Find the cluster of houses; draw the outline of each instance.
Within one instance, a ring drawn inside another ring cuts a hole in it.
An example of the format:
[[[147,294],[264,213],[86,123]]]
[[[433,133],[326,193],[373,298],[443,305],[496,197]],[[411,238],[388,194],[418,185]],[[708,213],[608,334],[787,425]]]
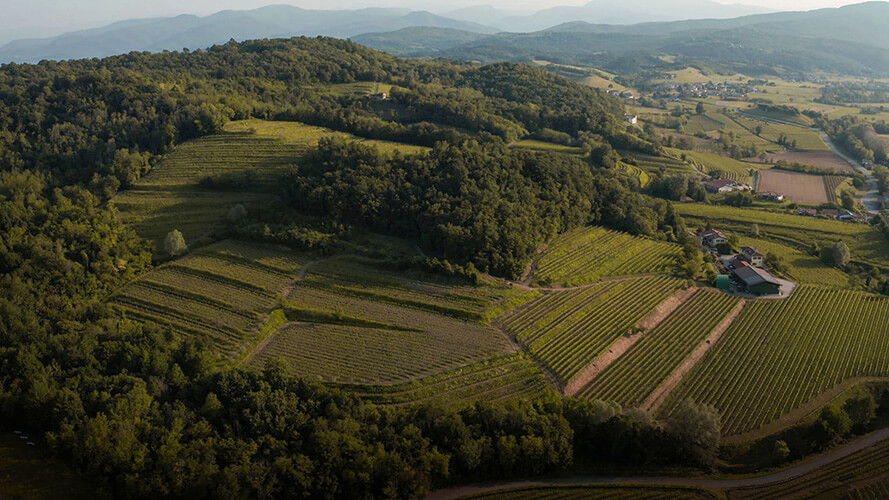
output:
[[[778,202],[782,202],[788,199],[784,194],[772,191],[768,191],[764,192],[757,193],[759,197],[767,201]]]
[[[859,222],[867,220],[867,216],[846,210],[832,209],[799,208],[797,211],[797,215],[806,216],[817,217],[819,216],[846,222]]]
[[[604,92],[609,95],[620,98],[629,99],[637,99],[632,92],[609,89]]]
[[[721,260],[722,265],[728,274],[720,274],[717,278],[716,287],[725,290],[730,290],[734,286],[750,294],[762,296],[781,294],[781,283],[765,269],[765,255],[754,247],[743,247],[740,254],[727,259]],[[727,236],[721,231],[714,229],[708,229],[697,236],[701,245],[712,251],[718,252],[718,248],[728,242]]]
[[[749,85],[729,82],[719,82],[677,83],[673,81],[666,81],[655,86],[654,92],[661,95],[666,94],[677,94],[683,97],[688,97],[703,98],[711,96],[717,97],[722,99],[731,98],[740,99],[744,98],[749,94],[757,94],[761,92],[761,89]],[[676,76],[672,74],[673,78],[665,78],[668,80],[674,80]]]
[[[723,193],[727,193],[739,191],[748,191],[752,189],[749,186],[742,184],[730,179],[715,179],[705,183],[704,186],[709,192],[716,194]]]

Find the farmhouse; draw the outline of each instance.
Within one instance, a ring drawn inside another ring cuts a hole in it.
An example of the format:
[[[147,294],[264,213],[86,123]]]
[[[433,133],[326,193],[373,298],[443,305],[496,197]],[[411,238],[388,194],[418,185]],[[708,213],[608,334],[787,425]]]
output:
[[[768,201],[781,202],[786,199],[785,195],[772,191],[760,193],[760,197]]]
[[[375,95],[376,98],[380,100],[387,100],[389,96],[387,92],[380,92]]]
[[[726,179],[718,179],[707,182],[704,187],[709,191],[713,193],[724,193],[731,192],[736,190],[736,182],[732,180]]]
[[[839,210],[835,209],[822,209],[821,212],[822,215],[828,217],[835,219],[839,217],[840,213]]]
[[[739,255],[739,259],[749,263],[757,268],[763,268],[765,255],[754,247],[744,247],[741,254]]]
[[[635,125],[638,123],[638,119],[637,115],[634,115],[628,114],[624,116],[627,122],[633,125]]]
[[[717,230],[711,229],[705,231],[698,236],[701,244],[710,248],[715,248],[728,242],[725,234]]]
[[[780,283],[766,271],[752,266],[748,263],[742,260],[735,260],[730,264],[733,268],[732,275],[744,288],[749,293],[757,295],[776,295],[780,293]]]
[[[818,212],[817,211],[816,209],[808,208],[800,208],[798,211],[798,215],[807,216],[816,216]]]

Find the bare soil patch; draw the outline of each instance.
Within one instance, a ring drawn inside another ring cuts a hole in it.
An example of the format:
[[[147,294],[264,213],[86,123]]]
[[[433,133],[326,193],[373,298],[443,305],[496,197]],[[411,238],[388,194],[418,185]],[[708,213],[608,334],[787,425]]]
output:
[[[758,172],[757,192],[763,192],[774,191],[788,196],[793,202],[805,204],[818,205],[830,201],[824,180],[824,176],[774,169],[769,169]]]
[[[695,288],[689,288],[676,293],[658,306],[654,312],[639,322],[636,326],[636,333],[622,337],[609,347],[608,351],[600,355],[577,376],[564,387],[563,392],[565,396],[574,396],[614,362],[623,355],[646,334],[655,328],[694,294],[699,289]]]
[[[774,163],[780,160],[785,160],[789,162],[794,162],[801,163],[823,168],[833,168],[841,172],[855,173],[857,171],[850,164],[829,150],[827,151],[805,151],[787,152],[770,155],[769,162]]]
[[[653,413],[657,411],[667,398],[684,378],[687,374],[720,339],[744,308],[746,302],[742,300],[720,323],[710,334],[680,366],[647,398],[642,407]]]

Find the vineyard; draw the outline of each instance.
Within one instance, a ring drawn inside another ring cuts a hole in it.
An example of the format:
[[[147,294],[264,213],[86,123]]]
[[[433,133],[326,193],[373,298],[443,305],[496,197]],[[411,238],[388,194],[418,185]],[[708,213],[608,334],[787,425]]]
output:
[[[677,156],[684,155],[689,161],[693,161],[698,165],[698,169],[707,174],[716,177],[728,179],[747,184],[752,184],[752,177],[751,172],[770,167],[770,165],[740,161],[727,157],[709,153],[678,150],[670,150],[671,153]]]
[[[374,145],[383,151],[423,152],[425,148],[382,141],[371,141],[343,133],[294,122],[270,122],[256,119],[229,123],[224,133],[181,144],[156,167],[133,186],[115,197],[113,203],[119,209],[124,222],[133,226],[140,235],[154,242],[159,247],[164,236],[173,229],[180,229],[188,243],[199,242],[223,226],[229,209],[236,204],[243,204],[248,210],[267,203],[277,190],[275,177],[298,160],[322,137],[335,136]],[[234,176],[245,185],[236,191],[219,192],[201,188],[199,184],[206,176]]]
[[[605,500],[635,499],[642,500],[691,500],[714,499],[721,497],[707,489],[676,486],[640,486],[598,485],[581,486],[565,485],[547,485],[545,486],[532,486],[501,490],[462,497],[468,499],[529,500],[543,499],[548,500],[584,500],[588,499]]]
[[[667,174],[694,174],[695,172],[691,166],[680,160],[664,157],[648,155],[632,152],[621,152],[625,160],[630,159],[629,163],[636,166],[651,175],[663,172]]]
[[[111,298],[110,302],[129,318],[149,321],[171,326],[184,333],[204,338],[213,342],[224,356],[230,358],[243,351],[251,336],[276,304],[278,294],[290,283],[305,261],[291,252],[275,247],[234,242],[222,242],[204,248],[153,271],[132,283]]]
[[[504,302],[521,304],[524,295],[535,296],[534,292],[519,290],[493,283],[476,287],[438,282],[415,273],[387,271],[377,262],[355,257],[338,257],[314,263],[304,279],[300,280],[288,297],[286,311],[289,323],[276,333],[250,357],[249,366],[260,368],[269,358],[281,358],[298,374],[330,382],[367,385],[398,384],[414,381],[507,354],[515,350],[503,334],[481,323],[485,310]],[[503,383],[519,384],[527,374]]]
[[[756,488],[731,490],[728,498],[735,500],[750,499],[773,500],[789,498],[834,498],[857,499],[886,499],[885,493],[889,491],[886,480],[889,475],[889,441],[885,441],[875,446],[861,451],[816,471],[779,484]],[[882,482],[877,478],[883,478]]]
[[[657,327],[647,334],[581,392],[580,396],[592,399],[616,401],[626,407],[637,407],[679,366],[738,303],[738,299],[717,292],[701,289]]]
[[[567,291],[546,294],[523,307],[502,317],[498,322],[501,327],[525,346],[532,355],[551,370],[562,383],[566,384],[622,336],[632,332],[637,324],[654,310],[660,304],[684,286],[682,281],[665,277],[653,277],[601,283],[593,286]]]
[[[598,227],[588,227],[572,231],[561,236],[550,244],[536,260],[535,281],[545,284],[577,285],[591,283],[607,277],[618,277],[654,274],[666,274],[676,267],[680,251],[677,245],[647,239]]]
[[[390,385],[341,385],[340,387],[355,393],[364,399],[379,404],[387,405],[423,402],[435,402],[453,405],[482,400],[487,401],[509,401],[539,397],[545,394],[556,395],[554,389],[538,366],[524,353],[520,352],[480,362],[423,378],[416,381]]]
[[[889,299],[861,292],[803,285],[788,299],[777,301],[752,301],[726,332],[722,339],[690,373],[666,402],[666,413],[685,398],[712,404],[722,412],[724,431],[728,436],[760,428],[847,380],[858,377],[889,376],[889,339],[885,334],[889,318]]]
[[[844,176],[834,175],[825,175],[824,180],[825,188],[830,201],[834,203],[839,203],[838,197],[840,188],[849,178]]]
[[[638,166],[631,165],[623,162],[619,162],[618,169],[626,173],[632,177],[634,177],[638,179],[641,187],[644,187],[648,185],[651,179],[651,176]]]

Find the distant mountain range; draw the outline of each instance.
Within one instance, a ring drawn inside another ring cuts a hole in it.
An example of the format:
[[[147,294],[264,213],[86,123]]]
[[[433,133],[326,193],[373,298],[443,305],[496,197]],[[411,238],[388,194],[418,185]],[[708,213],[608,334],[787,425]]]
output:
[[[476,34],[453,33],[453,40],[442,39],[446,33],[434,33],[435,45],[423,53],[416,48],[424,45],[424,28],[410,32],[409,43],[402,31],[355,37],[357,42],[399,55],[451,58],[487,62],[508,60],[523,61],[543,59],[565,62],[589,63],[614,72],[630,72],[664,65],[660,55],[671,55],[710,62],[723,66],[742,66],[751,71],[768,72],[780,67],[794,71],[838,71],[865,75],[872,72],[889,73],[889,2],[869,2],[838,8],[822,9],[806,12],[788,12],[753,15],[730,19],[709,19],[623,25],[593,24],[581,21],[569,22],[531,33],[502,33],[484,36]]]
[[[583,7],[555,7],[531,14],[498,9],[490,6],[462,8],[440,16],[429,12],[394,8],[370,8],[355,10],[310,10],[284,5],[275,5],[253,10],[237,11],[230,10],[203,17],[188,15],[166,18],[129,20],[94,29],[77,31],[50,38],[17,40],[0,47],[0,62],[35,62],[45,59],[59,60],[76,58],[101,57],[133,51],[154,51],[204,48],[231,40],[320,35],[345,38],[371,33],[385,33],[419,27],[434,28],[413,48],[421,50],[440,50],[452,47],[456,40],[462,43],[474,41],[475,37],[459,34],[453,30],[476,34],[491,34],[504,31],[513,32],[537,31],[570,22],[584,22],[602,24],[620,24],[702,18],[729,18],[766,11],[762,8],[737,5],[725,5],[706,0],[672,0],[666,3],[655,0],[625,0],[619,3],[608,0],[594,0]],[[401,31],[401,52],[407,51],[413,31]]]

